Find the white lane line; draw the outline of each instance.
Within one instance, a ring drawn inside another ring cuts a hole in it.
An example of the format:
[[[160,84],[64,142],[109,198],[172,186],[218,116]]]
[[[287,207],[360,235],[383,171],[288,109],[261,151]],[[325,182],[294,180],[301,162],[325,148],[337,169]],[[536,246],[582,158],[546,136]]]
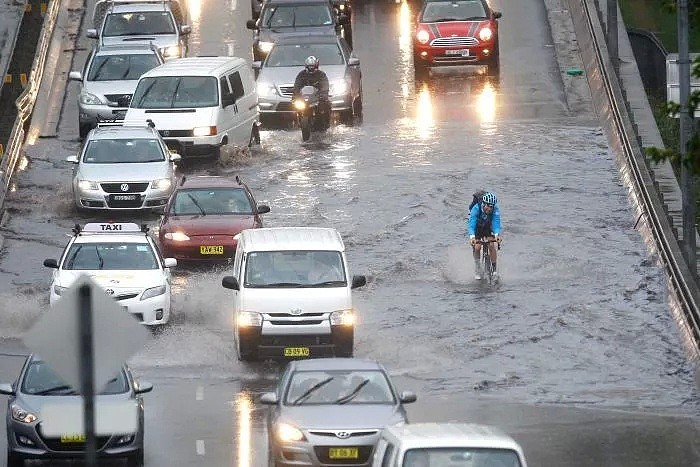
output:
[[[204,441],[202,440],[197,440],[196,443],[196,451],[198,455],[203,456],[205,455],[205,448]]]
[[[199,401],[203,400],[204,396],[204,390],[203,386],[198,386],[196,390],[196,400]]]

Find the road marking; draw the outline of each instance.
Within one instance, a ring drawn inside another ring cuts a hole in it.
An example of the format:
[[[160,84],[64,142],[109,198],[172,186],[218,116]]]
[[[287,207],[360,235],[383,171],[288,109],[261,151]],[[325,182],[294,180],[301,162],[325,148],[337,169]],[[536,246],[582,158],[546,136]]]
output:
[[[196,400],[199,401],[203,400],[204,394],[204,390],[203,386],[198,386],[196,390]]]
[[[196,443],[196,451],[198,455],[203,456],[205,455],[205,448],[204,441],[202,440],[197,440]]]

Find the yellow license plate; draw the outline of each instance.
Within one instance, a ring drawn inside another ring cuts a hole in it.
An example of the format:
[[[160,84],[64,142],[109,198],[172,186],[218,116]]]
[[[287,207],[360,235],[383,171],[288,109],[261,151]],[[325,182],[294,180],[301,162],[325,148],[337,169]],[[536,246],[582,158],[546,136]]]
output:
[[[284,357],[308,357],[310,354],[310,349],[307,347],[288,347],[284,349]]]
[[[200,246],[200,254],[205,255],[223,255],[224,251],[224,247],[222,246]]]
[[[82,443],[86,442],[86,435],[84,434],[68,434],[66,435],[61,435],[61,443]]]
[[[329,459],[358,459],[359,455],[358,448],[329,448]]]

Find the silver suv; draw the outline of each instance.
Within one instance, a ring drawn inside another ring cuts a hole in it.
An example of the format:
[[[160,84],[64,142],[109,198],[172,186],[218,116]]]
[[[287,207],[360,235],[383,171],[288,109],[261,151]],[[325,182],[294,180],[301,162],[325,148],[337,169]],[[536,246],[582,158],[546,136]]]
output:
[[[79,155],[69,157],[65,160],[74,164],[72,190],[75,204],[79,210],[119,210],[150,209],[158,212],[165,206],[174,188],[175,176],[175,162],[181,159],[180,154],[170,153],[156,129],[150,126],[141,127],[129,126],[97,126],[88,135]]]
[[[81,91],[78,97],[79,119],[79,132],[81,140],[99,121],[108,120],[123,120],[125,114],[136,86],[141,75],[165,62],[158,48],[151,44],[139,43],[132,43],[123,45],[100,46],[92,51],[86,61],[82,72],[78,71],[71,71],[68,79],[81,82]]]

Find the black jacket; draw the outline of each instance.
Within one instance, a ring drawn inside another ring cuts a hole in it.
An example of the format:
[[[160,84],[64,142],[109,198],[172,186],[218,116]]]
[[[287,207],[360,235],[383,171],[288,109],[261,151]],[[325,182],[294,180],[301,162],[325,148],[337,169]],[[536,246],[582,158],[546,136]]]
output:
[[[294,97],[299,96],[302,88],[308,85],[316,87],[319,91],[319,96],[320,100],[329,100],[329,82],[325,73],[319,69],[311,72],[306,69],[304,69],[297,75],[294,86]]]

